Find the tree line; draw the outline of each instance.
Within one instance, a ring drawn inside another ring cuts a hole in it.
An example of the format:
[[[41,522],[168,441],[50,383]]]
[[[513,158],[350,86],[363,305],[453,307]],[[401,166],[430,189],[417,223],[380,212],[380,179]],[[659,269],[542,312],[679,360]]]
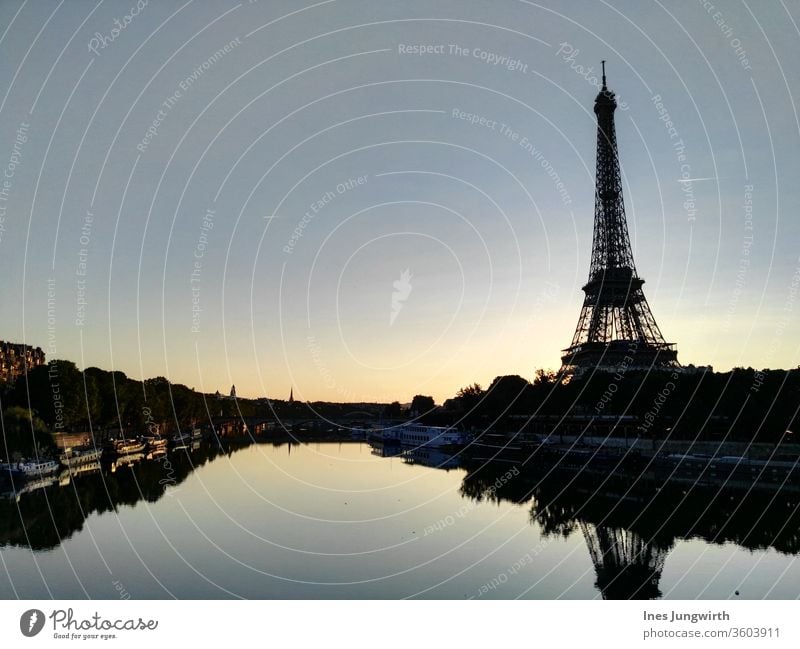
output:
[[[141,381],[130,378],[120,371],[107,371],[93,366],[81,372],[73,362],[66,360],[54,360],[44,365],[33,368],[24,376],[0,389],[2,420],[5,448],[0,450],[0,457],[10,457],[13,452],[28,454],[36,447],[53,448],[53,433],[120,430],[130,437],[144,432],[149,422],[156,422],[164,432],[207,421],[211,416],[254,416],[258,407],[254,401],[222,398],[217,394],[205,394],[181,384],[172,383],[162,376]]]
[[[469,428],[485,429],[490,426],[495,429],[510,431],[520,428],[520,421],[530,416],[567,418],[572,417],[600,421],[624,416],[634,423],[636,432],[642,437],[659,437],[667,434],[676,439],[725,439],[740,441],[776,441],[782,438],[789,440],[800,431],[800,370],[756,370],[752,368],[735,368],[729,372],[656,370],[648,371],[597,372],[572,380],[556,372],[539,370],[532,382],[516,375],[497,376],[485,390],[478,383],[464,387],[440,411],[430,414],[429,419],[444,423],[459,422]]]

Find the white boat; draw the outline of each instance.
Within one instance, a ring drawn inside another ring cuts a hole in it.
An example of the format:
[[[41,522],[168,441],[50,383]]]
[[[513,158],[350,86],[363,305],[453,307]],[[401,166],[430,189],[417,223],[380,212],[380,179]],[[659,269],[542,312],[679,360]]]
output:
[[[420,465],[440,469],[448,470],[460,467],[460,457],[438,449],[429,448],[428,446],[420,446],[422,447],[408,448],[402,452],[403,461],[407,464]]]
[[[55,460],[41,460],[37,461],[31,460],[32,461],[16,462],[0,464],[0,472],[5,473],[10,473],[12,477],[23,478],[27,479],[38,478],[55,473],[60,468],[60,463]]]
[[[425,446],[431,448],[456,448],[465,446],[468,441],[467,436],[461,432],[448,427],[430,426],[413,423],[407,423],[391,428],[387,428],[384,432],[384,438],[396,439],[401,444],[407,446]]]

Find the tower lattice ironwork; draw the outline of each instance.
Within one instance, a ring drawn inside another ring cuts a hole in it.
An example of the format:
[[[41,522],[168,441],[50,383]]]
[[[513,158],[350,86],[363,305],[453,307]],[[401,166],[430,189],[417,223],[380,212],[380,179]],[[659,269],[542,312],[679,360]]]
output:
[[[597,117],[597,156],[594,227],[591,263],[588,282],[583,288],[585,299],[571,345],[562,352],[562,371],[576,375],[592,369],[618,370],[620,366],[627,368],[678,367],[677,352],[673,344],[665,342],[642,290],[643,281],[636,272],[626,220],[613,114],[617,105],[614,93],[606,87],[605,62],[603,62],[602,88],[595,101],[594,110]]]
[[[596,585],[600,591],[603,599],[657,599],[661,597],[659,584],[665,561],[670,549],[647,541],[633,531],[602,525],[592,525],[582,521],[580,525],[597,575]]]

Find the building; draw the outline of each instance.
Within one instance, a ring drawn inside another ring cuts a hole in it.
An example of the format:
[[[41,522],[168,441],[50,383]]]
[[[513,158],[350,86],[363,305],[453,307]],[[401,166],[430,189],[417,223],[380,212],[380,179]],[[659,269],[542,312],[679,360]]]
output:
[[[23,344],[0,341],[0,380],[7,382],[11,382],[15,381],[17,377],[25,375],[28,370],[45,364],[45,352],[39,347],[34,347]]]

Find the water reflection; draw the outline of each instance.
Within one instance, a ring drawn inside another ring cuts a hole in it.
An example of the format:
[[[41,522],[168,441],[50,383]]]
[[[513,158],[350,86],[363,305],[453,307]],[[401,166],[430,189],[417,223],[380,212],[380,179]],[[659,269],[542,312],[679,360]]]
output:
[[[386,458],[386,464],[428,467],[433,471],[463,471],[458,496],[470,503],[492,502],[509,503],[528,511],[529,524],[545,539],[581,538],[595,570],[594,587],[607,599],[651,599],[661,597],[660,580],[669,554],[679,541],[696,538],[710,544],[732,543],[749,550],[772,549],[791,556],[800,552],[797,484],[782,483],[768,485],[736,480],[686,482],[680,475],[643,467],[640,462],[587,461],[573,456],[540,454],[488,460],[468,451],[451,455],[440,450],[373,443],[363,454]],[[195,469],[250,446],[246,439],[211,443],[192,440],[169,451],[121,456],[112,461],[88,462],[40,480],[0,484],[0,545],[50,551],[81,530],[90,515],[119,511],[121,507],[143,501],[154,503],[185,481]],[[352,463],[348,471],[359,472],[359,464]],[[435,534],[425,542],[440,541]],[[385,507],[374,514],[389,514]],[[346,490],[347,482],[335,485]]]
[[[472,466],[463,482],[462,493],[466,498],[504,500],[520,504],[530,504],[530,518],[546,536],[567,538],[578,531],[582,534],[595,568],[596,587],[605,599],[652,599],[660,597],[659,581],[667,556],[678,540],[698,538],[713,544],[734,543],[749,550],[772,548],[787,555],[800,552],[798,492],[789,485],[776,483],[774,490],[754,489],[753,484],[731,483],[686,485],[681,481],[668,481],[658,472],[597,471],[543,458],[526,462],[518,476],[506,481],[497,479],[508,470],[508,464],[497,462]]]
[[[196,441],[190,445],[177,448],[168,454],[161,452],[150,454],[134,453],[113,458],[109,461],[96,461],[64,469],[61,473],[32,480],[16,480],[5,477],[0,484],[0,545],[29,547],[34,550],[52,549],[82,529],[85,520],[90,514],[117,511],[121,505],[135,505],[138,501],[157,502],[169,488],[179,485],[196,469],[221,455],[229,455],[247,446],[246,442],[227,442],[223,445],[202,444]]]
[[[448,471],[452,469],[460,468],[462,459],[460,455],[449,454],[440,450],[430,449],[424,447],[417,447],[407,448],[402,451],[403,460],[408,464],[419,465]]]

